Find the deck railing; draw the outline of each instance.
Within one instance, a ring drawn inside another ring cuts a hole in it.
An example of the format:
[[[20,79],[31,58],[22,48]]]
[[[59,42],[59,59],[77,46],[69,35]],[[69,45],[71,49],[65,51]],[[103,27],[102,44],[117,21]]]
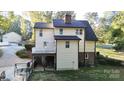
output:
[[[56,48],[48,49],[50,48],[39,49],[35,47],[33,48],[32,49],[32,53],[55,53],[56,52]]]

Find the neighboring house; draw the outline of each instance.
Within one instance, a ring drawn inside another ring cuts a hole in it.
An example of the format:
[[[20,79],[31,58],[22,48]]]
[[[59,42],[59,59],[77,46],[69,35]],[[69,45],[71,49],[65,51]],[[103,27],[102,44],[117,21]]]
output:
[[[16,43],[22,42],[21,41],[22,39],[21,35],[18,34],[14,32],[10,32],[3,35],[3,42]]]
[[[88,21],[84,20],[73,20],[71,19],[71,15],[66,15],[65,18],[65,20],[59,19],[54,19],[52,24],[51,24],[40,22],[35,23],[34,27],[35,37],[35,46],[32,50],[33,59],[34,67],[42,65],[40,66],[43,66],[45,63],[45,66],[49,67],[49,66],[53,67],[57,70],[77,70],[79,67],[79,65],[87,65],[94,66],[95,60],[96,44],[97,38]]]

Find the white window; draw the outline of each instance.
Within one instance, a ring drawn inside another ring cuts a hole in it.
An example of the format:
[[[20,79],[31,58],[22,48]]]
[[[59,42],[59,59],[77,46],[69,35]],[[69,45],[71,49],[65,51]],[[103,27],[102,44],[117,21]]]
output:
[[[48,46],[47,45],[47,42],[45,40],[44,42],[44,47]]]
[[[43,32],[44,31],[40,30],[39,35],[41,38],[43,36]]]
[[[88,53],[85,53],[85,59],[88,59],[89,56]]]
[[[75,31],[76,35],[82,35],[82,31],[84,30],[81,29],[76,29],[76,33]]]
[[[60,35],[64,34],[63,33],[63,29],[62,28],[60,29],[59,30]]]
[[[80,35],[82,35],[82,29],[80,29]]]
[[[67,41],[65,43],[65,48],[69,48],[70,47],[70,43],[71,42]]]
[[[78,29],[76,29],[76,35],[78,35]]]

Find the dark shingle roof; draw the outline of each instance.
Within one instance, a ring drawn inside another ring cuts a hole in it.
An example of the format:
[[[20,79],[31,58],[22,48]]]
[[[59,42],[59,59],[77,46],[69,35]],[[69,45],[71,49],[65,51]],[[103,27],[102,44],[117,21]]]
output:
[[[80,22],[82,21],[72,20],[70,24],[65,23],[64,20],[60,19],[54,19],[53,22],[54,27],[65,27],[69,28],[67,27],[74,28],[79,28],[86,27],[85,23]]]
[[[98,41],[98,39],[95,34],[88,21],[87,22],[87,27],[85,27],[85,40],[90,41]]]
[[[43,28],[49,28],[47,29],[56,27],[71,28],[84,28],[85,30],[85,39],[88,41],[97,41],[98,40],[95,34],[88,21],[84,20],[72,20],[72,23],[70,24],[65,23],[64,20],[60,19],[54,19],[53,22],[53,24],[50,24],[42,22],[36,22],[34,26],[34,28],[42,29]]]
[[[81,40],[79,37],[75,36],[64,36],[56,35],[54,36],[55,40]]]
[[[34,26],[34,28],[40,29],[43,28],[43,29],[47,28],[50,29],[48,28],[53,28],[53,24],[51,24],[43,22],[36,22]]]
[[[53,25],[56,27],[63,27],[68,28],[66,27],[70,28],[68,27],[73,28],[71,27],[76,28],[85,28],[85,35],[86,33],[85,38],[87,41],[97,41],[98,40],[95,34],[88,21],[84,20],[73,20],[71,24],[67,24],[63,21],[65,20],[60,19],[56,19],[54,20],[53,21]]]

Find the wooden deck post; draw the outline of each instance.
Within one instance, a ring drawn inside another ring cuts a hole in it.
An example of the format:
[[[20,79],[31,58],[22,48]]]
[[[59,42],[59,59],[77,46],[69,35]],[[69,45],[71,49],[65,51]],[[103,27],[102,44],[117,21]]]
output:
[[[34,55],[32,58],[32,69],[34,69]]]
[[[54,68],[56,71],[56,55],[54,55]]]
[[[42,62],[44,70],[45,72],[46,62],[45,57],[47,56],[42,55]]]

